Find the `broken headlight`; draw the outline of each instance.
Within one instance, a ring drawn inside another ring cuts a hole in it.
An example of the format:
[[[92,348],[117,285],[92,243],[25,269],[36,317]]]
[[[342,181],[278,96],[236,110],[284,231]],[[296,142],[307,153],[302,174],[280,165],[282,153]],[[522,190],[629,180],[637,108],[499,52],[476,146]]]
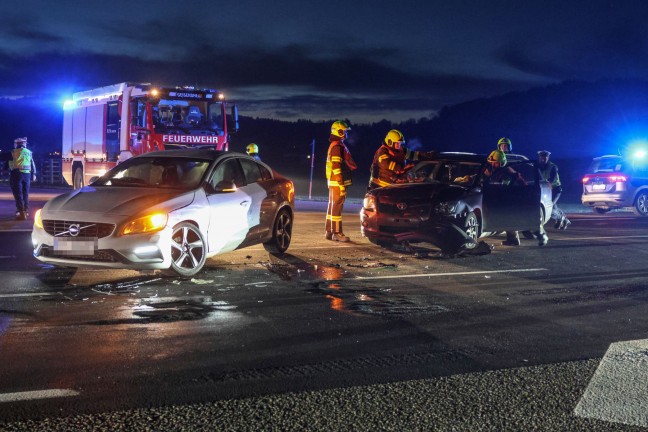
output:
[[[458,206],[458,202],[454,202],[450,201],[452,202],[442,202],[437,204],[434,209],[435,213],[445,215],[454,215],[456,211]]]

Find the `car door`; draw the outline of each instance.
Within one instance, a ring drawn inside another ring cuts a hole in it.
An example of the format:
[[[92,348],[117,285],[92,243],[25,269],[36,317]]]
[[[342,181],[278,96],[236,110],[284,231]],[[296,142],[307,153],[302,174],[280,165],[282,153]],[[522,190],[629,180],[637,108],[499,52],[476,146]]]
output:
[[[237,158],[229,158],[219,162],[208,180],[208,188],[207,198],[209,205],[209,217],[208,240],[210,253],[220,253],[234,250],[244,242],[249,232],[248,212],[252,202],[252,197],[245,191],[245,182],[242,170]]]
[[[267,233],[270,228],[268,220],[268,208],[269,194],[259,164],[250,159],[244,158],[240,158],[240,162],[244,173],[246,185],[241,189],[251,197],[251,204],[248,209],[247,218],[250,229],[247,238],[247,242],[252,243],[256,243]]]
[[[506,230],[538,230],[540,222],[540,196],[539,173],[533,163],[525,162],[501,168],[495,171],[492,176],[484,178],[482,205],[483,230],[491,232]],[[518,173],[522,176],[522,180],[518,180]]]

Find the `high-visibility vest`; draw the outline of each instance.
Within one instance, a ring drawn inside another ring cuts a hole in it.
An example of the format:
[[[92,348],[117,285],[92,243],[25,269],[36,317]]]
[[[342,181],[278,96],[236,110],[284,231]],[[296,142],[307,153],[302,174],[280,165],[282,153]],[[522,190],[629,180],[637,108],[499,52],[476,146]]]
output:
[[[21,172],[28,173],[32,172],[32,165],[33,161],[32,156],[32,152],[25,148],[20,147],[12,150],[12,154],[13,160],[9,162],[9,166],[11,170],[16,169],[20,170]]]

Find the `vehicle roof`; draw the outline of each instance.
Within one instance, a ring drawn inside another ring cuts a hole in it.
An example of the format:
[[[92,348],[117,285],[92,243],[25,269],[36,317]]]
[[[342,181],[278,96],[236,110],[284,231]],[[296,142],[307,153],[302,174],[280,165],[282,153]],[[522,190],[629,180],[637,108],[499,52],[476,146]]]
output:
[[[197,149],[188,148],[186,149],[182,149],[164,150],[152,152],[137,156],[138,157],[146,157],[181,158],[197,158],[211,160],[215,160],[222,156],[228,155],[233,156],[241,156],[248,157],[247,155],[242,153],[201,148]]]
[[[614,158],[619,159],[623,159],[623,157],[619,155],[605,155],[603,156],[595,157],[594,159]]]

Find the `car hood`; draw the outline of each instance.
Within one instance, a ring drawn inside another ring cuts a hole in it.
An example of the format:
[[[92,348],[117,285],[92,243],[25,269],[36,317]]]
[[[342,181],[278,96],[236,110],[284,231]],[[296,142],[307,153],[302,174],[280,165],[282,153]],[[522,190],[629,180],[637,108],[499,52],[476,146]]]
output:
[[[458,185],[452,185],[435,182],[430,183],[420,183],[398,184],[374,190],[373,192],[376,197],[386,199],[394,199],[406,202],[410,200],[419,200],[423,199],[438,202],[442,202],[461,199],[467,192],[469,188]]]
[[[172,210],[189,205],[194,200],[194,192],[180,191],[176,190],[162,191],[158,189],[142,188],[98,187],[87,186],[78,190],[61,195],[50,200],[44,209],[47,213],[58,212],[79,212],[126,216],[134,215],[163,203],[165,208]]]

